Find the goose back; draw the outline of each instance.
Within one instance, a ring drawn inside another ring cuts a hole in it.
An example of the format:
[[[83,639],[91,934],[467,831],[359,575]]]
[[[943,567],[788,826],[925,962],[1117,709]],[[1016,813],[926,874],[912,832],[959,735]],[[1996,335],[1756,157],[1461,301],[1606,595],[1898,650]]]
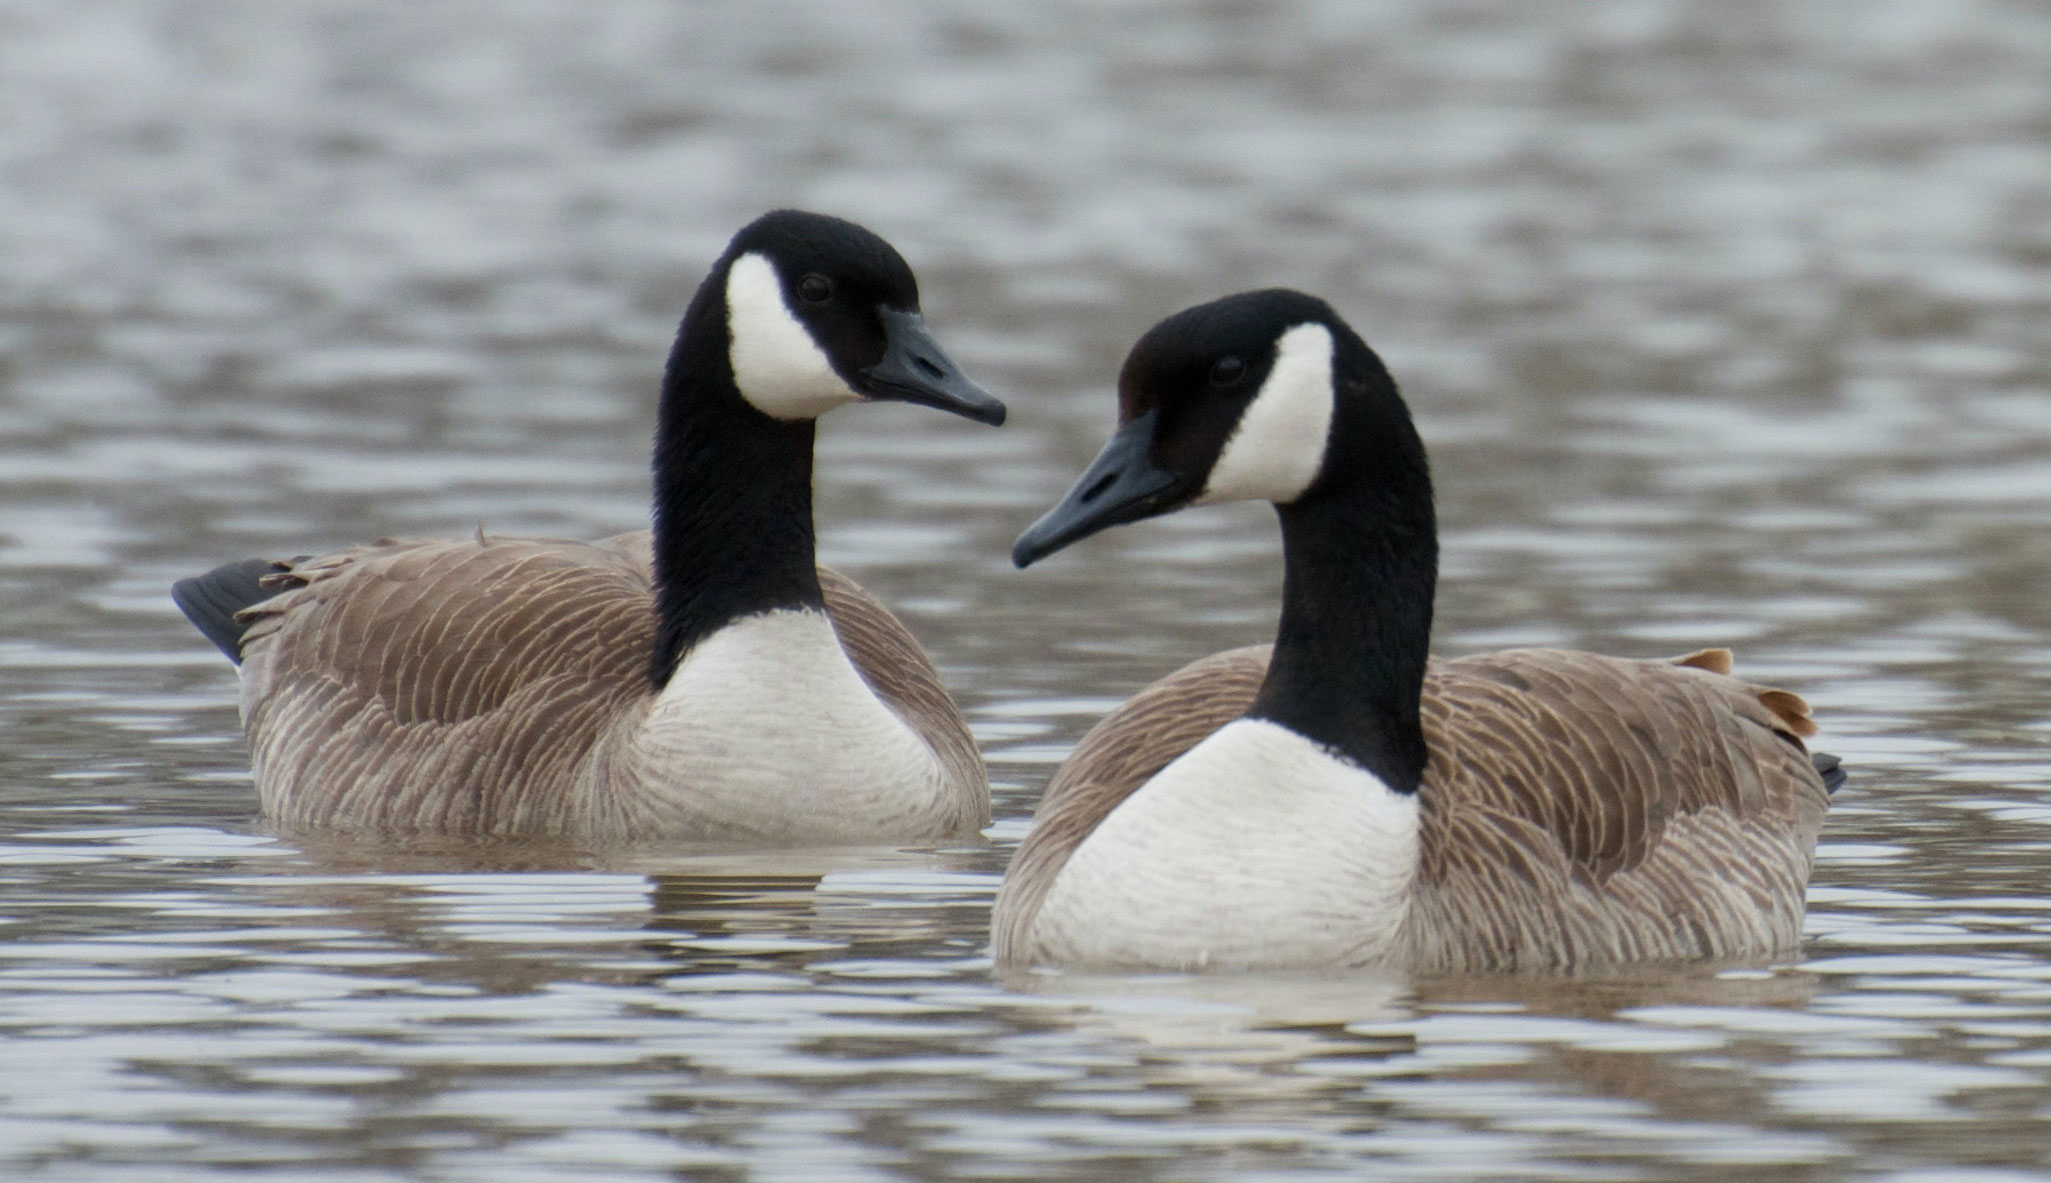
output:
[[[264,812],[282,826],[472,835],[562,835],[638,838],[633,810],[607,775],[611,752],[655,699],[646,666],[656,629],[649,535],[644,531],[593,542],[480,536],[465,542],[391,540],[315,558],[280,562],[265,582],[280,592],[242,611],[243,713]],[[916,639],[880,603],[845,576],[820,568],[826,611],[854,668],[878,698],[929,746],[958,794],[955,829],[972,830],[987,818],[986,782],[972,737]]]
[[[1815,729],[1800,698],[1729,677],[1729,653],[1714,649],[1668,661],[1626,660],[1564,650],[1527,648],[1430,663],[1421,704],[1429,760],[1421,788],[1421,863],[1402,942],[1409,967],[1420,970],[1566,968],[1645,958],[1724,957],[1791,947],[1799,936],[1804,888],[1828,797],[1801,741]],[[1192,745],[1245,711],[1265,677],[1271,647],[1257,645],[1208,656],[1146,688],[1091,729],[1051,782],[1033,828],[1015,856],[994,913],[993,936],[1000,963],[1032,960],[1032,926],[1047,892],[1070,855],[1125,798]]]

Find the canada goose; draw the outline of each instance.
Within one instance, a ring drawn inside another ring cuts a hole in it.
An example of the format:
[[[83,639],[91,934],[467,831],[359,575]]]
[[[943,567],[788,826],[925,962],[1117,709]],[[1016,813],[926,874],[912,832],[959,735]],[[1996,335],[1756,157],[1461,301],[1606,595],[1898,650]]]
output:
[[[802,843],[914,840],[974,834],[989,819],[988,777],[968,728],[918,643],[883,605],[847,578],[815,565],[811,483],[815,417],[843,403],[888,400],[925,404],[995,426],[1006,409],[954,367],[923,326],[913,272],[892,246],[857,224],[815,214],[777,210],[741,229],[698,290],[677,333],[662,386],[654,455],[654,530],[589,543],[529,538],[382,542],[325,556],[232,564],[174,587],[180,609],[242,669],[242,711],[264,813],[284,826],[448,834]]]
[[[1205,657],[1143,690],[1092,729],[1053,777],[1032,829],[1012,860],[992,918],[998,962],[1181,969],[1376,966],[1425,971],[1572,967],[1631,960],[1761,955],[1797,942],[1815,841],[1839,772],[1829,756],[1812,761],[1801,740],[1815,730],[1799,697],[1729,678],[1729,652],[1712,649],[1671,661],[1624,660],[1565,650],[1523,649],[1427,663],[1438,551],[1426,451],[1383,363],[1324,301],[1273,289],[1228,297],[1169,317],[1135,344],[1119,378],[1119,428],[1062,501],[1020,536],[1012,557],[1022,567],[1102,529],[1196,504],[1253,499],[1278,506],[1286,572],[1277,642]]]

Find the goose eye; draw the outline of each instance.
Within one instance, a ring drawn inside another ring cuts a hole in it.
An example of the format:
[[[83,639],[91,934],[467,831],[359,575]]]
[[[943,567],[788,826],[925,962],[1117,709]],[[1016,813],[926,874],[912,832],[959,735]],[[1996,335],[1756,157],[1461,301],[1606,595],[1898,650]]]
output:
[[[812,305],[821,305],[832,299],[834,292],[833,283],[826,277],[817,273],[809,273],[800,279],[796,287],[797,294],[804,303]]]
[[[1246,366],[1243,360],[1235,355],[1228,355],[1217,360],[1211,368],[1209,378],[1212,385],[1218,388],[1228,388],[1236,384],[1245,374]]]

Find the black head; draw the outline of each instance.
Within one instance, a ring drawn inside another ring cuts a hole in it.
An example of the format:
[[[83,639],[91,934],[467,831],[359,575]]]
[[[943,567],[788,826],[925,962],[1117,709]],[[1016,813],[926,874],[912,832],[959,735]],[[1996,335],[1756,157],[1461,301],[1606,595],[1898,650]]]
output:
[[[1062,501],[1019,537],[1012,558],[1022,567],[1107,527],[1168,513],[1188,505],[1262,499],[1285,506],[1315,493],[1337,472],[1354,468],[1348,447],[1337,444],[1362,410],[1378,421],[1391,409],[1407,428],[1408,417],[1381,362],[1324,301],[1295,291],[1271,289],[1234,295],[1182,311],[1154,326],[1133,346],[1119,378],[1119,428]]]
[[[793,210],[777,210],[761,217],[737,233],[707,285],[718,283],[727,334],[727,355],[736,388],[749,404],[778,420],[812,419],[838,405],[853,401],[894,400],[936,407],[993,425],[1004,421],[1004,405],[964,376],[932,338],[921,317],[916,280],[907,262],[883,239],[851,221]]]

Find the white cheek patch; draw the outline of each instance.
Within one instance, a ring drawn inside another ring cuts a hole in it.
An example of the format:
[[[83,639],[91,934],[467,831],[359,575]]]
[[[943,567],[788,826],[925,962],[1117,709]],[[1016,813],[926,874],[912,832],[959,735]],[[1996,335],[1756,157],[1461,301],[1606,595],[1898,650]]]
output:
[[[1258,499],[1285,505],[1299,497],[1316,478],[1323,464],[1333,410],[1332,337],[1325,325],[1310,322],[1289,329],[1278,341],[1276,357],[1268,376],[1224,446],[1196,504]]]
[[[748,253],[733,262],[726,287],[731,367],[738,390],[749,403],[772,417],[785,420],[810,419],[861,397],[839,376],[810,334],[789,309],[775,268],[764,256]]]

